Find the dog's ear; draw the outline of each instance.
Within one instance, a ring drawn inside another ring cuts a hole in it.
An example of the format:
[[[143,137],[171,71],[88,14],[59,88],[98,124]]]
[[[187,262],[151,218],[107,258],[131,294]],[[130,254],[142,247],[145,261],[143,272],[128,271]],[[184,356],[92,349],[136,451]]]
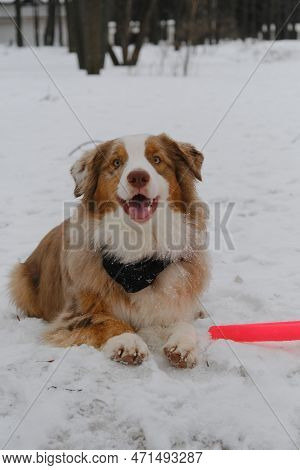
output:
[[[75,182],[75,186],[74,193],[75,197],[79,197],[84,194],[87,198],[95,189],[97,181],[97,176],[96,172],[95,163],[98,153],[98,149],[94,149],[84,153],[73,165],[70,171],[73,178]]]
[[[202,164],[204,159],[203,154],[192,145],[188,143],[178,142],[172,139],[165,134],[161,134],[160,136],[169,147],[171,147],[171,151],[179,158],[183,160],[193,174],[198,180],[202,181],[201,170]]]
[[[192,145],[187,143],[177,142],[177,144],[181,153],[182,157],[196,178],[200,181],[202,181],[201,169],[204,158],[203,154],[199,151]]]

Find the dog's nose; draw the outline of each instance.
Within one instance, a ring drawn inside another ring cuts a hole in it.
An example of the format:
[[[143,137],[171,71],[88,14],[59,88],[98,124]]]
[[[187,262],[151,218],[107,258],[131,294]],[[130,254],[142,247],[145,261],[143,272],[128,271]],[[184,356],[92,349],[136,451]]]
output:
[[[131,185],[136,188],[141,188],[145,186],[149,182],[150,178],[150,176],[146,171],[142,170],[136,170],[132,171],[128,174],[127,179],[130,184]]]

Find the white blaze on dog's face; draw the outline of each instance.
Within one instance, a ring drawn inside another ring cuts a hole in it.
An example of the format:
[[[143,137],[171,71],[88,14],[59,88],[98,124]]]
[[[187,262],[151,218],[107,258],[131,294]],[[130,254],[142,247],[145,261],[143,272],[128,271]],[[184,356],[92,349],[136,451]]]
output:
[[[117,198],[126,213],[133,220],[139,223],[146,222],[152,217],[156,210],[159,202],[166,202],[169,195],[169,183],[156,169],[161,162],[161,158],[158,153],[147,157],[146,152],[146,145],[149,140],[150,135],[136,135],[124,137],[119,139],[119,143],[124,146],[127,156],[117,190]],[[151,157],[151,163],[147,158]]]

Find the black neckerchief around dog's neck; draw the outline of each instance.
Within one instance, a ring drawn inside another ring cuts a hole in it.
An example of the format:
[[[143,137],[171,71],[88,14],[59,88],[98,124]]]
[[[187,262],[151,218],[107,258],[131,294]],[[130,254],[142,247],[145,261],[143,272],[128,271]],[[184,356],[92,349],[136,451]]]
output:
[[[102,262],[104,268],[111,278],[121,285],[127,293],[135,293],[151,285],[159,274],[171,263],[171,259],[160,259],[155,257],[147,258],[134,262],[126,263],[122,262],[114,256],[106,252],[102,256]]]

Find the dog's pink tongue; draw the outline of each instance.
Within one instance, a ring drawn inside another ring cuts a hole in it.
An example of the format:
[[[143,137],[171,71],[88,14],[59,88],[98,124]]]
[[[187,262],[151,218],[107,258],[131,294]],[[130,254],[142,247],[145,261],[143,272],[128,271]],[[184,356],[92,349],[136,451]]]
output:
[[[147,200],[143,201],[130,201],[129,204],[129,214],[132,219],[138,220],[142,220],[147,218],[149,213],[149,208],[148,210],[149,205]]]

